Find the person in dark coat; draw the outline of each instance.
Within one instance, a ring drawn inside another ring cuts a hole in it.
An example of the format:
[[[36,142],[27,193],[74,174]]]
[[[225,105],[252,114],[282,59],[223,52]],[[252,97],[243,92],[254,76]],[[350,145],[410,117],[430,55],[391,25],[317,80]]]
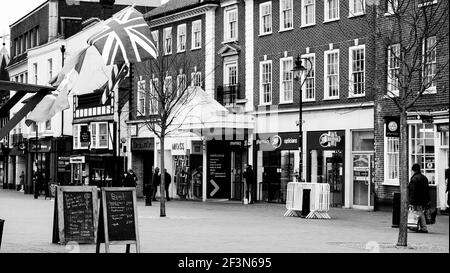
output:
[[[152,206],[152,198],[153,192],[152,187],[153,187],[152,183],[152,179],[150,176],[150,179],[145,179],[143,182],[143,193],[145,197],[145,205],[148,206]]]
[[[256,199],[256,184],[254,172],[251,165],[247,165],[246,168],[246,169],[243,174],[243,176],[245,179],[247,187],[247,190],[246,195],[248,199],[250,204],[253,204]]]
[[[129,170],[125,178],[124,185],[126,187],[136,187],[137,185],[137,177],[135,173],[134,173],[132,169],[129,169]]]
[[[153,201],[157,201],[156,198],[157,187],[160,185],[160,178],[159,169],[160,168],[156,167],[154,173],[153,172],[152,183],[153,192],[152,195],[152,199]]]
[[[35,173],[35,178],[34,176],[35,183],[35,187],[34,198],[37,199],[39,198],[40,192],[42,188],[43,182],[43,178],[42,174],[40,170],[37,170]]]
[[[420,165],[416,163],[412,166],[412,170],[414,173],[412,177],[408,186],[409,198],[409,203],[411,207],[412,205],[413,210],[418,212],[419,218],[419,223],[420,227],[417,232],[427,233],[428,232],[425,219],[424,210],[431,200],[430,197],[429,183],[427,177],[422,174],[420,169]]]
[[[169,201],[170,201],[169,192],[169,188],[171,181],[171,176],[167,171],[167,169],[164,169],[165,185],[166,200]]]

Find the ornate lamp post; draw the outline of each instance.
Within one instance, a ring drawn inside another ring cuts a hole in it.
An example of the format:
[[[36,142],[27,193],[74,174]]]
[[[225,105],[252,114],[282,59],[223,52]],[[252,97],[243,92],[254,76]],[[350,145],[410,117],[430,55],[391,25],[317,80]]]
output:
[[[300,89],[299,108],[299,124],[298,122],[299,130],[299,137],[298,141],[299,149],[299,181],[302,182],[302,163],[303,155],[302,157],[303,149],[303,140],[302,133],[303,135],[302,126],[303,123],[302,118],[302,88],[308,77],[313,66],[312,61],[307,58],[301,58],[299,54],[295,61],[294,66],[292,70],[293,74],[293,78],[297,81],[301,81]],[[310,65],[308,68],[302,65],[302,60],[306,60]],[[302,77],[306,71],[307,73],[306,77],[302,78]]]

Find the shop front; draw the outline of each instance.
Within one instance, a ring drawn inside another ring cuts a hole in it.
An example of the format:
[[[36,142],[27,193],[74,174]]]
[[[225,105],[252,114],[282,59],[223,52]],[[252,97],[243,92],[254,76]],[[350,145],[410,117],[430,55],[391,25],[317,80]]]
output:
[[[314,183],[328,183],[330,186],[330,206],[341,207],[345,205],[345,134],[345,130],[337,130],[335,131],[311,131],[307,132],[307,181]]]
[[[207,198],[216,199],[242,200],[244,195],[245,187],[242,174],[246,164],[248,155],[247,148],[244,140],[211,140],[207,142]]]
[[[256,134],[255,147],[258,150],[257,155],[257,162],[258,166],[257,170],[258,192],[258,200],[269,202],[282,203],[286,202],[287,186],[288,183],[298,181],[299,159],[299,147],[298,142],[299,136],[298,132],[285,132],[281,133],[268,133]]]
[[[137,196],[142,198],[143,194],[143,186],[145,181],[149,181],[151,183],[154,166],[154,153],[155,145],[153,136],[146,138],[131,138],[131,164],[132,168],[136,175],[138,179],[137,184]]]

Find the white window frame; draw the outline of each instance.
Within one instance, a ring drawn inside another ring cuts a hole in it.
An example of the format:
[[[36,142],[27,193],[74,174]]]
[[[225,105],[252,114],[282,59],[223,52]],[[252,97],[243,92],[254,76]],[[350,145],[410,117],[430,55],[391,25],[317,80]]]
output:
[[[324,100],[326,100],[339,99],[340,91],[340,78],[339,80],[340,74],[340,70],[339,72],[340,66],[339,64],[340,60],[340,56],[339,49],[331,49],[333,50],[328,50],[324,52]],[[333,96],[329,96],[328,72],[328,56],[337,52],[337,95]]]
[[[435,145],[438,138],[437,129],[435,124],[414,123],[410,123],[408,126],[408,136],[409,134],[408,143],[408,154],[410,165],[410,176],[411,174],[411,167],[413,163],[418,163],[417,157],[423,157],[424,161],[422,162],[426,162],[426,158],[433,158],[434,168],[428,168],[425,163],[421,168],[422,174],[426,176],[431,184],[436,184],[437,178],[437,172],[436,165],[438,146]],[[427,140],[433,144],[428,146],[433,147],[434,151],[431,153],[427,153],[424,151],[420,152],[416,149],[412,147],[418,142],[422,142],[425,148]],[[418,131],[423,129],[424,130],[431,130],[427,133],[433,133],[431,137],[426,135],[427,132],[423,132],[423,137],[418,137],[419,135]],[[428,170],[431,170],[434,174],[433,178],[428,176]],[[414,135],[412,127],[415,127],[415,133]],[[423,128],[428,126],[432,128]]]
[[[95,122],[91,123],[91,147],[95,149],[108,149],[109,147],[109,123],[107,122]],[[106,125],[106,145],[100,145],[100,125]],[[95,137],[95,141],[94,139]]]
[[[168,55],[172,54],[173,48],[172,31],[172,27],[168,27],[163,29],[163,47],[164,55]],[[170,41],[170,43],[167,42]]]
[[[44,124],[43,129],[44,127],[45,131],[51,131],[52,129],[52,123],[50,118],[49,120],[47,120]]]
[[[48,81],[51,81],[53,77],[53,62],[51,58],[49,58],[47,63],[48,65]]]
[[[185,52],[186,50],[187,33],[186,28],[186,24],[182,24],[177,26],[177,53]],[[184,37],[184,41],[181,40],[182,37]]]
[[[354,17],[364,15],[366,12],[366,0],[349,0],[349,9],[348,7],[349,13],[348,17]],[[360,2],[362,2],[362,11],[355,12],[354,7],[355,3],[359,1]]]
[[[307,86],[307,82],[305,80],[306,77],[308,73],[309,72],[303,73],[302,79],[301,79],[304,83],[302,87],[302,101],[307,102],[316,100],[316,76],[315,78],[316,72],[316,58],[315,53],[311,53],[307,54],[304,54],[300,57],[305,58],[311,60],[311,58],[314,59],[310,62],[312,62],[313,70],[313,76],[311,76],[311,72],[308,78],[312,78],[313,80],[314,88],[313,92],[314,94],[313,98],[307,98],[307,94],[306,90]],[[311,64],[307,61],[304,62],[307,66]]]
[[[223,81],[224,85],[229,85],[233,83],[230,83],[230,77],[229,68],[231,67],[235,67],[236,71],[236,84],[240,83],[239,82],[238,77],[238,61],[236,60],[231,60],[233,61],[228,61],[224,63],[223,77]]]
[[[90,128],[91,127],[87,124],[83,123],[84,124],[74,124],[73,127],[73,148],[74,150],[87,149],[89,148],[89,143],[86,143],[82,145],[81,144],[80,138],[81,126],[87,126],[89,130]]]
[[[273,69],[272,60],[267,60],[265,61],[261,61],[260,64],[259,75],[260,73],[260,105],[271,105],[272,103],[273,95],[272,97],[273,87]],[[266,83],[268,84],[270,88],[269,93],[269,101],[264,101],[264,95],[263,70],[263,66],[269,64],[270,66],[270,82]]]
[[[293,57],[291,56],[289,57],[280,58],[280,86],[279,90],[280,92],[279,96],[280,100],[280,104],[284,104],[293,103],[293,86],[294,82],[292,69],[294,64]],[[290,73],[290,80],[284,80],[284,75],[285,71],[283,70],[284,66],[283,63],[291,61],[291,65],[290,69],[287,69],[287,72]],[[285,101],[286,89],[284,88],[285,84],[284,86],[285,81],[287,83],[291,82],[291,88],[290,92],[291,92],[290,96],[291,98]]]
[[[314,0],[301,0],[301,27],[306,27],[315,25],[316,16],[316,1]],[[308,23],[306,21],[306,6],[309,5],[307,6],[311,5],[310,2],[312,2],[313,8],[313,21]]]
[[[146,114],[146,94],[145,90],[146,90],[145,86],[146,82],[145,80],[140,80],[138,81],[137,82],[137,105],[136,110],[137,108],[136,115],[139,116],[145,116]]]
[[[186,92],[187,83],[187,79],[186,74],[182,73],[184,74],[178,74],[177,77],[177,93],[179,97],[180,93]]]
[[[226,7],[224,10],[224,42],[237,41],[238,39],[239,22],[238,15],[238,6],[236,5],[232,5],[234,6]],[[235,27],[234,31],[236,36],[232,37],[231,34],[231,29],[230,25],[231,21],[230,20],[229,15],[232,11],[236,13]]]
[[[202,87],[202,77],[201,72],[197,71],[191,73],[191,85],[192,87],[199,86],[197,87]]]
[[[366,78],[366,54],[365,45],[363,44],[364,45],[360,45],[349,47],[349,76],[349,97],[363,97],[365,96]],[[364,58],[363,68],[364,68],[362,72],[363,74],[363,93],[359,94],[355,94],[354,91],[353,72],[354,74],[353,67],[353,51],[357,50],[361,50],[362,49],[363,50]]]
[[[398,78],[394,80],[391,76],[392,72],[394,71],[394,72],[400,69],[400,66],[396,67],[391,67],[392,63],[392,59],[391,57],[393,48],[398,48],[397,54],[399,55],[400,51],[400,44],[398,43],[388,46],[387,55],[387,96],[394,97],[399,95],[398,83],[399,84]],[[394,90],[393,88],[395,85],[395,80],[396,82],[396,87]],[[400,65],[400,60],[396,59],[399,63],[397,64]],[[401,56],[396,56],[396,58],[399,58]]]
[[[273,30],[272,17],[272,1],[266,1],[268,2],[264,2],[259,5],[259,28],[260,36],[263,35],[267,35],[272,34]],[[268,22],[270,30],[264,31],[265,30],[264,25],[264,17],[267,16],[268,16]],[[270,13],[266,14],[263,15],[262,12],[263,8],[267,7],[265,6],[270,6]]]
[[[331,22],[335,21],[340,20],[340,0],[331,0],[337,2],[337,17],[333,18],[331,18],[329,17],[329,13],[330,9],[329,0],[324,0],[324,23],[327,22]]]
[[[422,81],[425,82],[428,80],[426,79],[430,73],[428,73],[427,66],[428,65],[427,56],[428,55],[425,51],[426,45],[424,44],[429,42],[427,41],[431,38],[435,40],[434,45],[433,52],[434,50],[434,61],[430,62],[435,67],[434,70],[435,72],[432,77],[436,77],[437,63],[437,54],[438,52],[436,46],[437,48],[437,40],[436,36],[432,36],[425,39],[422,42]],[[427,88],[423,94],[434,94],[437,92],[436,85],[436,78],[434,78],[434,79],[431,86]]]
[[[151,32],[153,39],[155,43],[157,56],[159,55],[159,31],[157,30],[155,30]]]
[[[38,65],[37,63],[33,63],[33,69],[35,81],[34,84],[38,84]]]
[[[171,96],[172,92],[174,91],[173,87],[173,83],[172,76],[167,76],[164,78],[163,91],[164,89],[164,94],[167,98],[167,96]]]
[[[149,106],[149,110],[148,108],[149,115],[155,115],[159,113],[159,96],[158,94],[159,82],[158,78],[154,77],[153,77],[150,82],[150,89]],[[156,104],[155,102],[156,99]]]
[[[191,46],[191,50],[200,49],[202,45],[202,22],[201,20],[197,20],[192,22],[192,33]],[[199,33],[198,38],[198,42],[195,35],[197,33],[198,33]]]
[[[385,185],[399,186],[399,174],[400,170],[399,165],[399,154],[400,150],[399,143],[399,138],[393,137],[388,137],[384,136],[384,175],[384,180],[382,184]],[[396,169],[397,178],[389,178],[390,167],[391,168],[393,168],[392,164],[389,163],[388,157],[388,153],[392,154],[393,155],[397,154],[397,171]],[[394,151],[388,152],[388,144],[389,146],[388,140],[395,141],[393,142],[397,141],[398,151]],[[386,126],[384,123],[384,135],[385,135],[386,130]]]
[[[291,30],[294,28],[293,24],[294,22],[293,17],[294,12],[293,5],[293,0],[280,0],[280,32],[283,31]],[[283,9],[283,3],[286,2],[290,3],[290,8],[286,9]],[[285,15],[284,11],[290,11],[290,16],[288,19]],[[285,25],[287,20],[290,21],[291,25],[290,27],[286,27]]]

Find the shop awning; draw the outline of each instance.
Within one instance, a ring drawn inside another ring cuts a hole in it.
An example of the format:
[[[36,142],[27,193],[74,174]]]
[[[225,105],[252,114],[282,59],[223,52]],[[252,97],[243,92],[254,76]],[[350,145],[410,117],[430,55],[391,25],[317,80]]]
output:
[[[188,131],[203,136],[208,136],[224,134],[243,134],[254,128],[254,117],[251,115],[230,113],[228,109],[223,106],[210,95],[206,93],[203,89],[197,87],[192,89],[193,96],[186,105],[181,106],[175,118],[172,126],[180,131]]]

